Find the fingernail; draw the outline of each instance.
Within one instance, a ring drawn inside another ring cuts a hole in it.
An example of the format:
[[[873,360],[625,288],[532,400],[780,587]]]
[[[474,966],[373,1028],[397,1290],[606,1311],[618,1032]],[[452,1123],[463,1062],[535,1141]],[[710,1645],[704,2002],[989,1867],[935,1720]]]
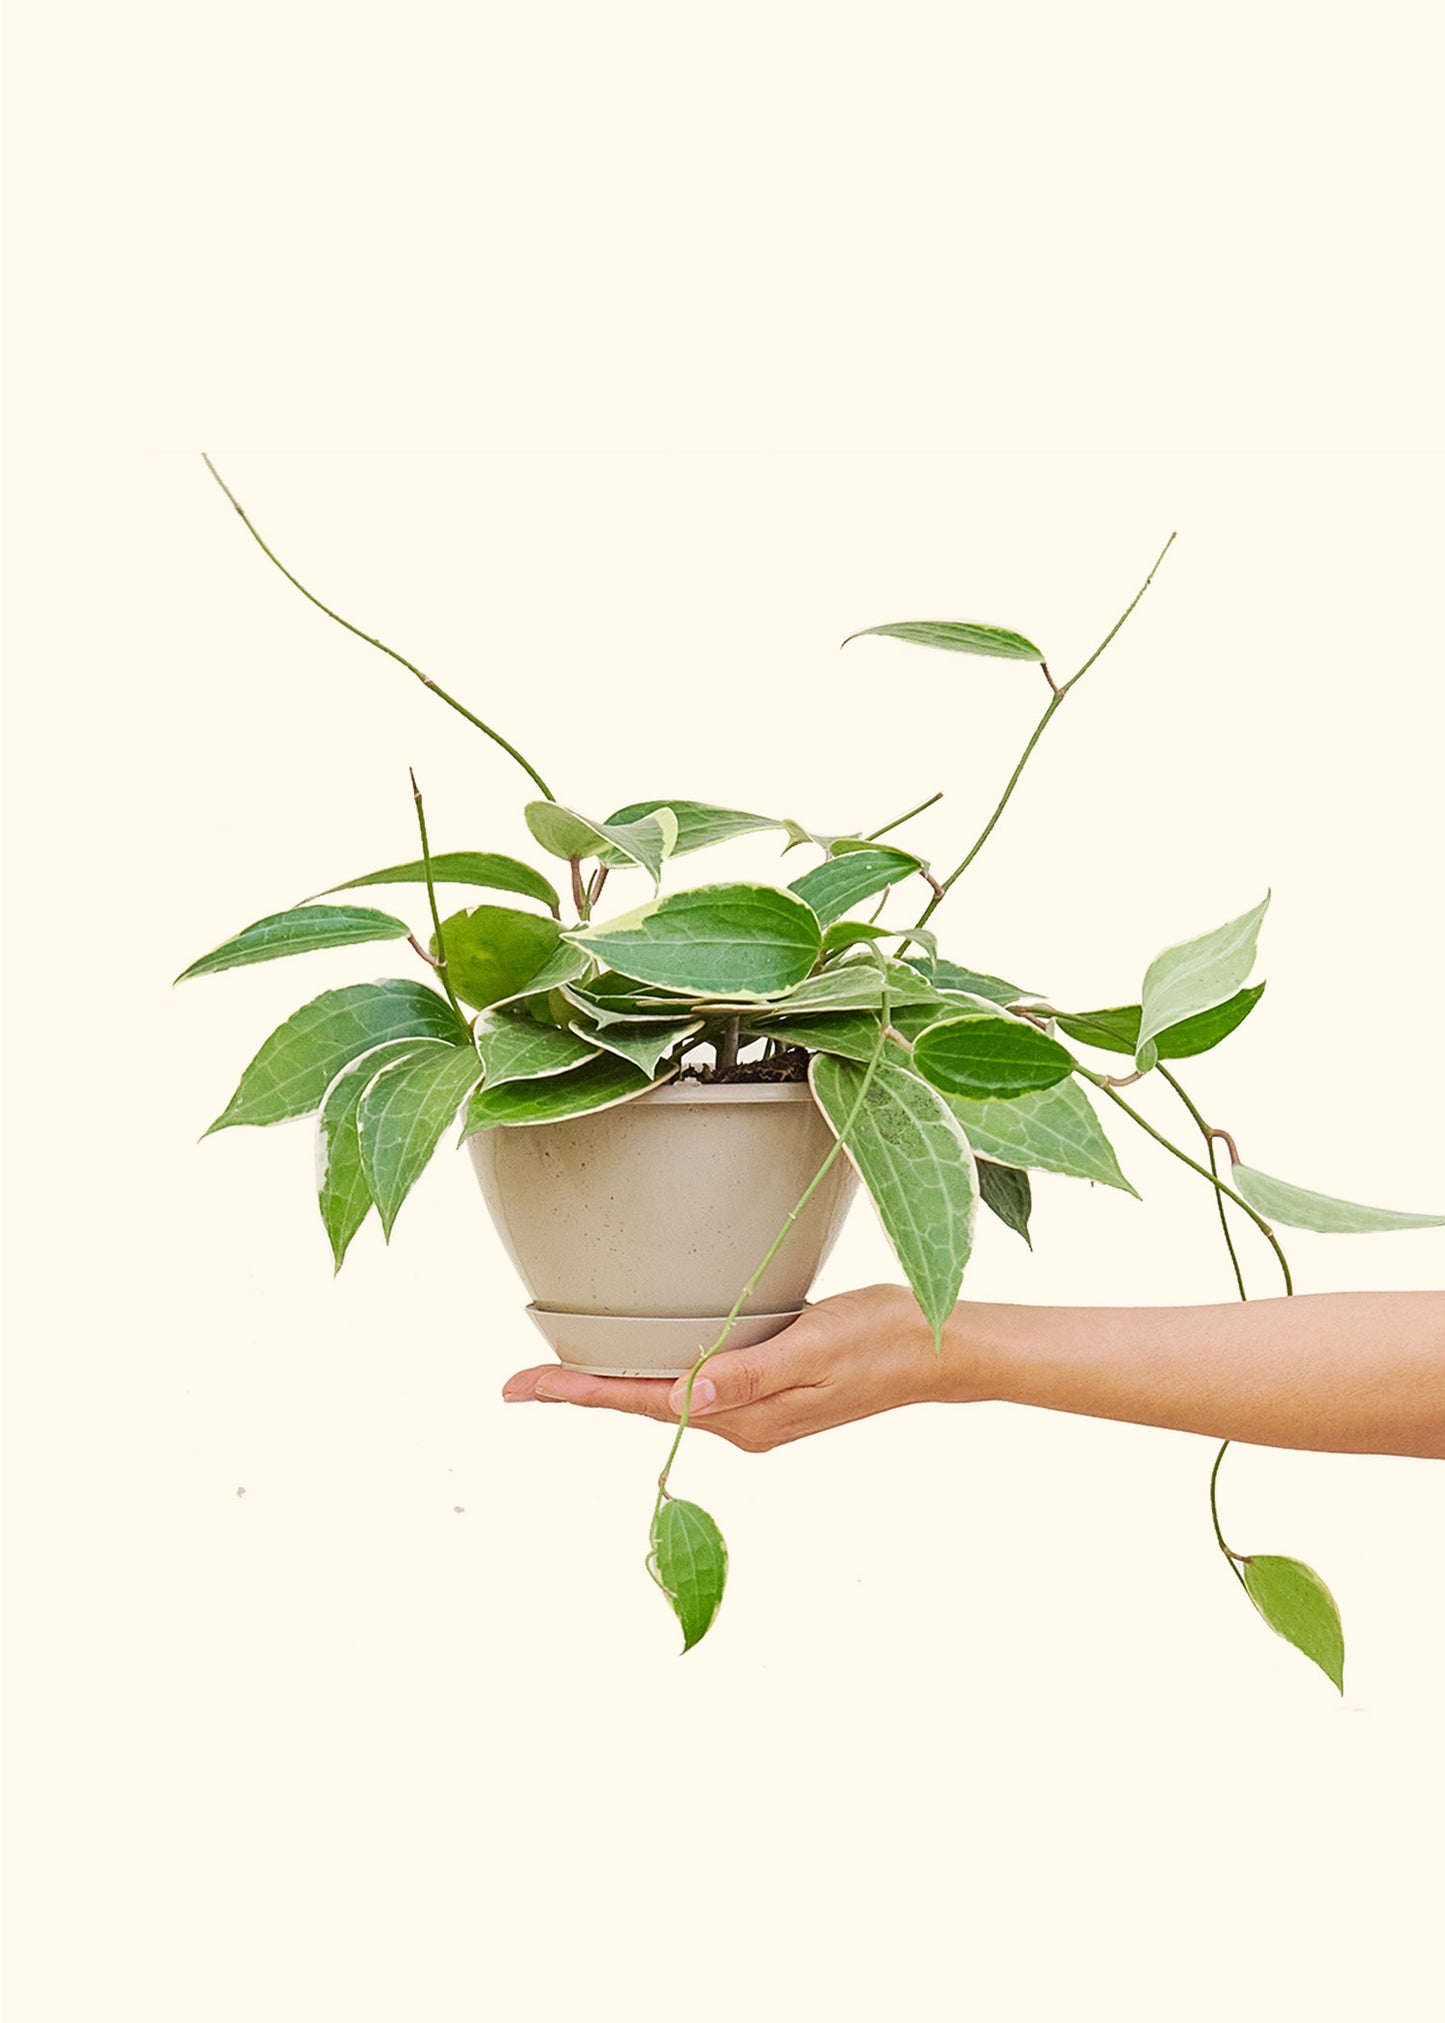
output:
[[[706,1410],[716,1401],[716,1389],[712,1381],[700,1376],[693,1384],[692,1392],[691,1415],[695,1416]],[[687,1379],[681,1379],[673,1388],[669,1397],[669,1404],[674,1413],[681,1414],[687,1399]]]
[[[504,1402],[525,1402],[531,1398],[532,1393],[525,1389],[513,1390],[504,1389],[502,1396]]]

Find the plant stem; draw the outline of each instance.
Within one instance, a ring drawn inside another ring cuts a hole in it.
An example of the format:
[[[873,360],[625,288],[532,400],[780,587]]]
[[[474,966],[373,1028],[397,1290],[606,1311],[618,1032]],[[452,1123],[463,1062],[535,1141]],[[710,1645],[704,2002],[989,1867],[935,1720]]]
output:
[[[911,810],[870,833],[863,840],[870,842],[875,841],[913,818],[938,802],[943,796],[942,789]]]
[[[982,831],[962,861],[943,883],[941,892],[935,893],[916,925],[925,925],[948,891],[978,855],[1001,817],[1036,746],[1064,698],[1108,647],[1143,597],[1176,536],[1172,532],[1139,591],[1100,644],[1069,680],[1056,686],[1050,676],[1051,698],[1011,776],[1000,800]]]
[[[527,773],[547,800],[555,801],[556,797],[533,766],[506,738],[472,712],[402,655],[373,636],[366,634],[324,603],[304,586],[280,560],[266,543],[223,479],[207,454],[203,453],[203,461],[258,545],[277,568],[313,605],[348,631],[388,656],[408,670],[427,688],[506,751]]]
[[[720,1039],[715,1043],[716,1068],[719,1073],[730,1072],[737,1064],[739,1044],[740,1015],[734,1015],[725,1021]]]
[[[443,931],[436,898],[422,796],[413,770],[409,770],[420,834],[426,886],[433,923],[437,954],[434,964],[452,1009],[463,1026],[467,1024],[449,977]]]
[[[668,1497],[667,1481],[690,1416],[693,1387],[704,1363],[723,1348],[741,1311],[773,1261],[794,1224],[845,1148],[845,1144],[869,1091],[888,1036],[891,1019],[891,998],[885,969],[879,1035],[852,1107],[830,1150],[790,1212],[768,1250],[738,1296],[713,1344],[699,1356],[689,1375],[678,1427],[658,1481],[658,1493],[653,1516],[654,1528],[664,1500]]]
[[[1215,1134],[1177,1079],[1160,1063],[1157,1068],[1161,1076],[1180,1098],[1204,1137],[1208,1150],[1211,1172],[1217,1182],[1218,1170],[1215,1149]],[[1223,1194],[1216,1188],[1215,1198],[1224,1239],[1233,1269],[1240,1299],[1247,1300],[1248,1296],[1239,1259],[1228,1223]]]

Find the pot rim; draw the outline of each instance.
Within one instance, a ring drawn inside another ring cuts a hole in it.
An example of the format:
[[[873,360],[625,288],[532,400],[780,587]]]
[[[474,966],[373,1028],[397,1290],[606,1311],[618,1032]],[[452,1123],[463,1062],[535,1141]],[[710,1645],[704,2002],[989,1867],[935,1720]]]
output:
[[[692,1082],[673,1082],[632,1099],[632,1104],[639,1105],[793,1102],[813,1102],[811,1086],[808,1082],[715,1084]]]

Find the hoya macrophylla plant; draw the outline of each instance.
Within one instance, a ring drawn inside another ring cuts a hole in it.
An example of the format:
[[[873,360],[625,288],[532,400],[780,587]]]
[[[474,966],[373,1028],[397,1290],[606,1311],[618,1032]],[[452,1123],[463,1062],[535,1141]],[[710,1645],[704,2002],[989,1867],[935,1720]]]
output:
[[[421,971],[321,992],[266,1037],[211,1130],[315,1118],[317,1204],[336,1270],[374,1208],[385,1238],[443,1138],[559,1122],[628,1103],[683,1076],[742,1079],[761,1064],[806,1079],[833,1143],[693,1371],[654,1502],[647,1563],[693,1649],[718,1615],[728,1552],[714,1519],[668,1487],[700,1369],[722,1348],[797,1218],[840,1157],[854,1165],[937,1343],[972,1256],[980,1207],[1029,1243],[1033,1173],[1044,1171],[1134,1194],[1101,1116],[1115,1110],[1196,1173],[1216,1207],[1241,1298],[1247,1293],[1230,1213],[1253,1226],[1294,1291],[1275,1224],[1334,1233],[1444,1225],[1445,1217],[1363,1207],[1278,1180],[1240,1161],[1234,1136],[1206,1120],[1169,1065],[1219,1046],[1257,1009],[1265,984],[1249,982],[1269,896],[1219,927],[1172,945],[1146,966],[1135,1002],[1076,1010],[941,952],[933,917],[999,824],[1031,755],[1057,711],[1139,604],[1159,564],[1099,646],[1061,683],[1032,639],[1013,629],[962,621],[908,621],[864,628],[865,652],[895,653],[899,644],[1005,664],[994,679],[1043,678],[1048,699],[1018,764],[970,847],[944,877],[896,836],[942,798],[936,793],[870,831],[825,836],[796,820],[675,797],[631,800],[604,817],[561,804],[537,768],[507,739],[401,655],[322,605],[275,557],[206,459],[254,540],[312,604],[403,667],[518,764],[535,790],[521,812],[551,871],[493,849],[432,850],[421,791],[411,782],[419,855],[327,886],[300,904],[264,915],[193,962],[178,981],[309,952],[387,941]],[[1343,1636],[1329,1588],[1299,1560],[1234,1552],[1221,1531],[1216,1490],[1222,1446],[1208,1483],[1215,1542],[1261,1617],[1343,1689]],[[669,886],[675,860],[767,832],[811,860],[784,883],[727,878]],[[1202,1141],[1196,1158],[1119,1093],[1148,1079],[1171,1094]],[[396,894],[397,912],[339,897],[378,887]],[[464,895],[444,913],[440,888]],[[615,878],[619,904],[599,904]]]

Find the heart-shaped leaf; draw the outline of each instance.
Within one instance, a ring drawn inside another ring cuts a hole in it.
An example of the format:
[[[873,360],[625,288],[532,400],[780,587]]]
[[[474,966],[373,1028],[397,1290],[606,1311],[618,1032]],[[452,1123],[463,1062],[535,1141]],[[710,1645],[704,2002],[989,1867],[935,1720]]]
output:
[[[712,1517],[698,1505],[681,1499],[667,1499],[655,1516],[650,1535],[649,1572],[670,1601],[684,1633],[683,1655],[697,1644],[712,1625],[722,1601],[727,1576],[728,1554],[721,1532]]]
[[[476,1008],[485,1008],[523,992],[546,988],[537,974],[558,950],[561,930],[555,920],[513,908],[483,904],[469,911],[456,912],[441,924],[449,979],[459,998]],[[438,954],[437,938],[431,938],[432,954]]]
[[[428,1037],[459,1043],[468,1035],[444,998],[424,985],[402,978],[327,991],[298,1010],[269,1036],[245,1071],[224,1113],[210,1126],[207,1134],[235,1125],[268,1125],[316,1111],[336,1075],[371,1048],[391,1039]]]
[[[367,908],[344,906],[302,906],[259,920],[191,965],[178,976],[175,982],[290,955],[374,941],[404,938],[410,933],[407,923],[387,914]]]
[[[1270,1627],[1318,1665],[1342,1695],[1343,1691],[1344,1641],[1339,1610],[1325,1582],[1303,1562],[1280,1556],[1258,1555],[1243,1560],[1242,1569],[1246,1589],[1260,1614]]]
[[[402,1039],[373,1048],[342,1071],[327,1090],[318,1115],[316,1152],[318,1203],[338,1272],[350,1243],[374,1203],[362,1163],[356,1112],[365,1089],[383,1072],[412,1059],[426,1049],[447,1049],[449,1043],[435,1039]]]
[[[1261,903],[1246,914],[1205,935],[1168,948],[1155,958],[1146,972],[1141,1001],[1141,1017],[1136,1055],[1142,1068],[1146,1047],[1168,1030],[1233,998],[1246,982],[1255,960],[1258,932],[1271,899],[1269,893]]]
[[[566,1072],[595,1057],[599,1047],[551,1024],[540,1023],[521,1013],[492,1011],[481,1014],[474,1029],[475,1042],[485,1069],[487,1087],[493,1090],[509,1082],[531,1080]]]
[[[920,859],[907,853],[878,845],[829,858],[791,883],[788,889],[806,902],[825,928],[841,918],[849,909],[918,871]]]
[[[664,805],[628,824],[600,823],[551,801],[538,801],[528,804],[524,812],[528,826],[536,840],[552,854],[564,859],[598,858],[610,862],[630,862],[647,871],[655,887],[660,880],[661,866],[676,844],[679,826],[674,811]]]
[[[1023,1021],[984,1012],[971,1012],[949,1017],[924,1029],[914,1043],[913,1060],[917,1072],[948,1095],[982,1099],[1008,1099],[1054,1086],[1070,1076],[1075,1064],[1067,1050],[1037,1027]]]
[[[427,1050],[384,1071],[368,1083],[357,1106],[357,1125],[363,1170],[388,1240],[401,1204],[433,1155],[441,1136],[483,1074],[483,1065],[471,1042],[461,1046]]]
[[[1230,1179],[1237,1192],[1267,1220],[1323,1234],[1378,1233],[1393,1230],[1445,1226],[1445,1216],[1410,1213],[1366,1206],[1297,1187],[1239,1163],[1234,1163]]]
[[[557,1122],[629,1101],[671,1080],[671,1072],[650,1079],[630,1063],[608,1053],[565,1073],[524,1082],[510,1082],[497,1089],[480,1088],[471,1098],[460,1143],[482,1130],[505,1125],[530,1125]]]
[[[1266,987],[1262,982],[1157,1034],[1155,1042],[1159,1059],[1188,1058],[1211,1049],[1241,1025],[1262,996]],[[1074,1039],[1107,1051],[1134,1055],[1138,1051],[1141,1007],[1129,1006],[1058,1017],[1059,1027]]]
[[[976,1161],[981,1201],[1007,1226],[1017,1232],[1032,1250],[1029,1224],[1032,1202],[1031,1182],[1027,1171],[979,1157]]]
[[[862,636],[883,636],[960,653],[1041,663],[1044,657],[1040,649],[1021,634],[1002,628],[968,623],[941,621],[906,621],[866,628],[848,637],[843,644]]]
[[[510,892],[540,900],[555,914],[560,910],[560,897],[550,882],[528,864],[509,856],[476,852],[433,853],[430,860],[433,884],[463,884]],[[324,891],[333,892],[391,883],[425,884],[426,861],[414,860],[343,882]]]
[[[1071,1078],[1050,1088],[1004,1100],[974,1100],[952,1096],[946,1099],[977,1153],[1011,1166],[1047,1171],[1101,1183],[1138,1196],[1121,1171],[1114,1152],[1083,1089]]]
[[[874,1203],[907,1278],[939,1346],[943,1327],[956,1301],[971,1247],[978,1197],[978,1183],[972,1152],[962,1129],[941,1095],[888,1052],[879,1060],[857,1110],[866,1068],[828,1055],[814,1055],[809,1077],[819,1107],[844,1145]]]
[[[672,990],[755,1000],[791,988],[806,976],[821,952],[821,930],[810,908],[791,893],[766,886],[740,883],[705,886],[666,897],[613,920],[572,930],[567,939],[626,976]]]

